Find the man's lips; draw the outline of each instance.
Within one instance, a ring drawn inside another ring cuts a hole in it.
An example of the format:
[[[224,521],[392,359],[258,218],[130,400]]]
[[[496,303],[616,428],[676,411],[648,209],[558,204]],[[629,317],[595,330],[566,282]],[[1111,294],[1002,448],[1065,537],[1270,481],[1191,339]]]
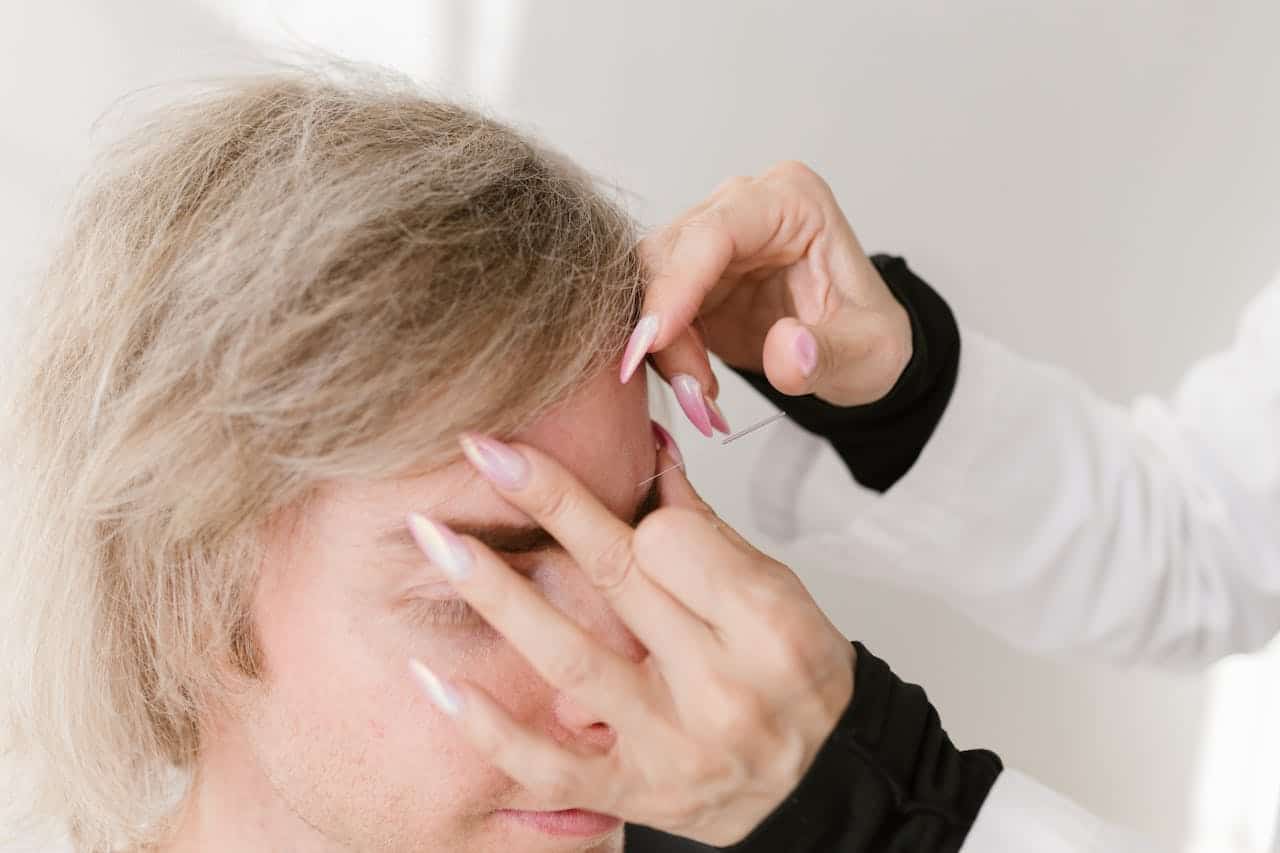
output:
[[[621,825],[622,821],[614,817],[578,809],[572,809],[557,811],[529,811],[504,809],[498,813],[551,835],[562,836],[586,837],[605,834],[614,830]]]

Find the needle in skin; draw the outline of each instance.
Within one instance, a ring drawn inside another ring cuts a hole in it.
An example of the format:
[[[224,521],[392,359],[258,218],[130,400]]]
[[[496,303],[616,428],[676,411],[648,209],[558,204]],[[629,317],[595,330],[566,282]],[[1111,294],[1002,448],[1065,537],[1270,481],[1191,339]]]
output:
[[[725,437],[720,442],[722,446],[730,443],[749,434],[765,427],[786,417],[786,412],[778,412],[735,433]],[[672,470],[683,467],[683,463],[675,463],[640,482],[637,486],[643,486]]]
[[[640,482],[637,486],[643,486],[647,484],[668,472],[682,467],[682,463],[675,463]]]

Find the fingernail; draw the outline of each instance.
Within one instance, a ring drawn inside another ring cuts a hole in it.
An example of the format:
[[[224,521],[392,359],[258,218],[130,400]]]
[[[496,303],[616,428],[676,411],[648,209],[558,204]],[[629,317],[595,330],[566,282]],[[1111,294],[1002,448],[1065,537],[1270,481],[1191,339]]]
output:
[[[663,427],[655,421],[651,422],[655,438],[659,449],[665,449],[672,457],[677,464],[683,466],[683,457],[671,434]]]
[[[806,377],[810,376],[816,369],[818,364],[818,348],[816,339],[808,329],[801,329],[794,339],[793,344],[801,368],[802,374]]]
[[[656,338],[659,328],[659,317],[655,314],[648,314],[641,318],[633,331],[625,350],[620,369],[620,381],[625,384],[630,380]]]
[[[462,710],[462,701],[461,696],[453,686],[438,676],[429,668],[418,659],[409,658],[409,669],[422,690],[442,712],[450,716],[458,716]]]
[[[431,520],[417,513],[410,513],[407,517],[407,524],[415,540],[431,562],[444,571],[453,580],[458,581],[465,580],[469,575],[474,560],[464,541],[445,525]]]
[[[485,436],[469,434],[461,437],[460,442],[464,453],[471,463],[487,478],[501,487],[509,489],[520,489],[527,483],[529,476],[529,466],[527,461],[516,451],[500,442]]]
[[[681,407],[693,425],[706,437],[711,437],[713,431],[709,413],[701,386],[697,379],[687,374],[678,374],[671,379],[671,384]]]
[[[706,395],[705,402],[710,414],[710,421],[713,427],[718,431],[726,435],[730,433],[731,429],[726,419],[714,399]]]

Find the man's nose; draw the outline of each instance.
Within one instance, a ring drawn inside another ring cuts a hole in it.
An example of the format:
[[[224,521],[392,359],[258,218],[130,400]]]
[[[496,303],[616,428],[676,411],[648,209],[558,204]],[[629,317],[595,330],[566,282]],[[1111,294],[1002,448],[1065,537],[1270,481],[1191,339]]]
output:
[[[589,636],[604,649],[613,653],[624,661],[639,664],[647,657],[648,651],[609,606],[605,598],[581,571],[571,570],[565,573],[575,576],[565,581],[554,597],[561,600],[553,602],[586,631]],[[553,700],[552,709],[556,725],[562,730],[562,735],[590,748],[606,752],[613,744],[617,737],[607,720],[562,692],[557,691]]]

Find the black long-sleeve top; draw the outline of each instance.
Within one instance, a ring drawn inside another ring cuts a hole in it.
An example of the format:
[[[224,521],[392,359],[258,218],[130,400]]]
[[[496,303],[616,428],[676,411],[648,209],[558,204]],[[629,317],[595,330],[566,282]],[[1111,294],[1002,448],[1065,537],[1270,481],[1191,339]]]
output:
[[[742,842],[726,849],[739,853],[950,853],[958,851],[1003,766],[996,755],[986,750],[960,751],[951,743],[923,689],[897,679],[888,666],[858,643],[853,698],[799,785],[776,810]],[[881,491],[889,489],[916,461],[940,419],[954,387],[960,359],[960,335],[947,303],[897,257],[880,255],[872,258],[886,283],[911,316],[914,356],[886,398],[866,406],[836,407],[811,396],[791,397],[778,392],[760,375],[739,371],[741,375],[802,427],[829,440],[855,479],[863,485]],[[640,826],[627,826],[626,853],[692,853],[716,849]]]

